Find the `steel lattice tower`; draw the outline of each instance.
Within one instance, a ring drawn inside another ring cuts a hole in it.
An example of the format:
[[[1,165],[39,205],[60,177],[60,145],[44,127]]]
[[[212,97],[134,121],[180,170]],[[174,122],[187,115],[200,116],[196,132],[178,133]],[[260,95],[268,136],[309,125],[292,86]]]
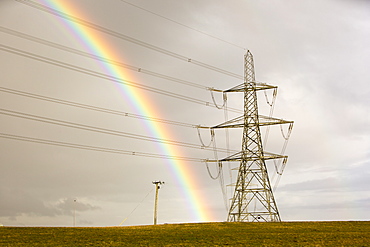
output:
[[[252,54],[248,51],[244,58],[245,65],[244,78],[244,123],[242,143],[241,162],[239,168],[235,190],[228,216],[228,221],[254,221],[262,219],[268,221],[280,221],[280,216],[275,202],[270,183],[264,158],[264,154],[262,146],[262,140],[259,125],[257,98],[255,78],[254,63]],[[251,206],[256,208],[252,211],[248,210]]]
[[[244,57],[244,83],[223,92],[240,92],[244,93],[244,115],[231,120],[216,126],[210,127],[211,129],[226,128],[243,128],[242,143],[242,151],[221,160],[207,160],[211,162],[239,161],[240,163],[238,170],[238,174],[234,192],[228,214],[228,221],[244,222],[246,221],[251,222],[260,221],[277,222],[281,221],[279,213],[272,190],[265,161],[271,159],[283,159],[284,165],[287,160],[287,156],[269,153],[263,150],[260,126],[291,123],[294,122],[270,117],[262,116],[258,115],[257,90],[275,89],[278,87],[255,82],[255,74],[253,56],[249,50]]]

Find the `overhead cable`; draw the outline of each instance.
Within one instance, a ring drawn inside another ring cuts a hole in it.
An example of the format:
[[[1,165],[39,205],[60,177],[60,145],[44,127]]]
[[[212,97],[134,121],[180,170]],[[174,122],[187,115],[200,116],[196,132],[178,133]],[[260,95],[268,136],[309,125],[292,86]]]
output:
[[[140,84],[139,83],[127,80],[117,77],[101,73],[74,65],[56,60],[42,56],[4,45],[0,45],[0,49],[7,52],[26,57],[60,67],[78,72],[99,78],[111,81],[120,84],[138,88],[144,90],[160,94],[178,99],[183,100],[202,105],[206,106],[215,107],[209,102],[201,100],[187,96],[179,94]],[[239,113],[242,112],[238,109],[229,108],[229,110],[235,112]]]
[[[153,187],[140,202],[140,203],[136,205],[134,209],[130,212],[124,220],[122,220],[122,222],[118,225],[121,226],[133,213],[144,201],[148,196],[154,189]]]
[[[184,127],[194,128],[198,126],[196,125],[175,121],[158,118],[151,117],[142,115],[119,111],[106,108],[99,107],[86,104],[76,103],[78,102],[69,101],[51,97],[49,97],[37,94],[33,94],[28,92],[21,91],[3,87],[0,87],[0,92],[10,93],[11,94],[30,98],[60,104],[78,108],[91,110],[115,115],[133,118],[144,120],[152,122],[156,122],[166,124]]]
[[[87,27],[110,35],[115,37],[138,45],[158,52],[172,57],[180,60],[194,64],[198,66],[212,70],[229,76],[234,78],[243,79],[243,76],[234,73],[193,59],[187,57],[171,51],[165,49],[131,37],[106,28],[92,23],[77,17],[68,14],[46,6],[29,0],[14,0],[16,1],[29,6],[40,10],[57,16],[76,23]]]
[[[75,123],[56,119],[39,116],[20,112],[4,109],[0,109],[0,114],[15,117],[36,121],[51,124],[83,130],[89,131],[116,136],[134,139],[143,141],[147,141],[160,143],[168,145],[180,146],[183,147],[197,149],[212,150],[212,148],[199,146],[200,145],[190,143],[171,140],[154,137],[136,134],[108,129],[99,127],[82,124]],[[222,152],[226,152],[226,149],[219,148],[218,151]]]
[[[224,109],[225,105],[226,107],[227,101],[227,94],[225,93],[223,93],[223,105],[219,106],[216,102],[213,91],[215,90],[210,89],[211,97],[215,107],[218,109]]]
[[[171,81],[201,89],[208,89],[208,87],[202,85],[166,75],[155,72],[131,65],[100,56],[75,49],[65,46],[49,41],[42,39],[20,32],[0,26],[0,31],[8,34],[22,38],[54,48],[65,51],[82,56],[90,58],[110,64],[123,68],[132,70],[141,73],[146,74]]]
[[[172,19],[159,14],[144,8],[124,0],[120,0],[123,2],[136,8],[140,9],[144,11],[152,14],[156,16],[160,17],[169,21],[175,23],[179,25],[187,28],[202,34],[217,40],[228,44],[241,49],[246,50],[245,48],[241,46],[221,38],[215,36],[200,30],[189,26],[179,22]]]
[[[136,156],[165,159],[178,160],[196,162],[206,162],[202,159],[177,156],[157,154],[141,152],[121,150],[122,149],[116,149],[101,147],[87,145],[72,143],[55,141],[51,140],[36,138],[16,135],[3,133],[0,133],[0,138],[10,139],[14,140],[23,141],[48,145],[64,147],[79,149],[94,151],[119,154]]]
[[[280,181],[281,176],[283,173],[286,166],[287,160],[287,158],[283,158],[285,159],[281,160],[278,162],[275,160],[273,160],[275,168],[275,172],[273,177],[272,180],[274,180],[275,176],[278,175],[278,177],[276,181],[273,189],[275,191]],[[293,123],[290,123],[288,128],[288,132],[286,136],[284,134],[281,125],[280,126],[281,132],[284,139],[284,143],[280,153],[283,156],[287,147],[290,136],[292,131],[293,125]],[[279,167],[281,167],[280,169],[279,171]]]
[[[210,145],[211,145],[213,141],[215,136],[214,131],[213,129],[209,129],[211,130],[211,137],[210,141],[208,145],[205,145],[203,140],[201,136],[199,128],[197,128],[197,131],[200,142],[203,148],[204,147],[210,147]]]
[[[264,90],[264,94],[265,96],[266,102],[270,107],[270,111],[268,117],[271,118],[273,114],[275,106],[275,102],[277,97],[277,88],[274,88],[273,91],[273,97],[271,103],[268,99],[267,95],[266,90]],[[266,131],[265,137],[264,138],[264,142],[263,142],[266,149],[268,139],[269,137],[270,127],[272,126],[268,125]]]

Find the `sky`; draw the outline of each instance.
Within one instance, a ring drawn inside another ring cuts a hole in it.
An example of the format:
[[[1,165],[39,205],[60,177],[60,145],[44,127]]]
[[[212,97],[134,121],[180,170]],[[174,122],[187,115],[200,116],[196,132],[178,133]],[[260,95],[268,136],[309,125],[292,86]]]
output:
[[[370,62],[370,0],[308,0],[236,1],[206,0],[174,1],[114,0],[104,1],[0,0],[0,121],[1,125],[0,144],[0,224],[14,226],[111,226],[148,225],[153,223],[154,189],[153,181],[165,181],[159,192],[158,223],[205,222],[225,221],[232,188],[223,186],[235,182],[237,163],[223,164],[223,181],[212,179],[203,160],[226,157],[229,153],[211,148],[241,150],[241,129],[215,130],[215,140],[208,149],[202,147],[201,140],[207,145],[212,138],[209,129],[199,129],[199,136],[195,125],[213,126],[240,115],[243,108],[243,94],[228,93],[226,108],[216,109],[224,103],[222,92],[211,93],[207,88],[226,90],[242,83],[244,54],[249,49],[254,56],[256,80],[278,87],[273,116],[295,122],[285,154],[290,157],[281,177],[276,174],[273,163],[266,163],[282,221],[369,220],[370,214],[370,71],[367,66]],[[264,150],[280,153],[288,125],[270,127]],[[87,28],[33,6],[64,6],[66,13],[92,25]],[[259,113],[268,116],[273,95],[271,90],[258,94]],[[126,64],[125,69],[84,55],[91,54]],[[217,165],[208,163],[211,176],[217,175]],[[155,142],[152,138],[172,140],[174,145]],[[146,121],[142,116],[173,121]],[[169,156],[194,158],[185,160],[165,159]],[[231,72],[234,76],[218,72],[216,68]],[[117,82],[134,82],[136,86],[123,85]],[[145,157],[153,153],[162,157]],[[262,135],[268,131],[261,127]]]

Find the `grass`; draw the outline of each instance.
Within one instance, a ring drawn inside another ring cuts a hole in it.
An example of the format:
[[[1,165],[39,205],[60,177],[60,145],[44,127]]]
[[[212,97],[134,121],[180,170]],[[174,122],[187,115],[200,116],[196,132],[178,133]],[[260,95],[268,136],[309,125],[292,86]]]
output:
[[[93,228],[86,227],[82,228],[54,227],[0,227],[0,246],[370,246],[370,221],[346,221],[344,222],[292,222],[270,223],[209,223],[187,224],[171,224],[152,226],[110,227]]]

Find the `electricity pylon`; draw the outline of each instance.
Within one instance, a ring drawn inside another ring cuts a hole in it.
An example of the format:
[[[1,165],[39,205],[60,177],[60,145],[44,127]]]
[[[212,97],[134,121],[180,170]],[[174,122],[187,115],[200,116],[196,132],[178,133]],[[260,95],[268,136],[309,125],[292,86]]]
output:
[[[277,222],[281,221],[280,215],[275,200],[272,190],[265,161],[272,159],[283,159],[283,165],[287,160],[287,156],[269,153],[263,150],[260,126],[291,123],[294,122],[270,117],[262,116],[258,115],[257,92],[258,90],[276,89],[278,87],[255,82],[255,74],[253,56],[249,50],[244,57],[244,83],[230,89],[222,92],[226,93],[231,92],[240,92],[244,93],[244,115],[231,120],[216,126],[210,127],[211,129],[226,128],[243,128],[242,145],[242,151],[220,160],[207,160],[210,162],[239,161],[240,163],[238,170],[238,174],[234,192],[228,214],[228,221],[235,222],[243,222],[268,221]]]

